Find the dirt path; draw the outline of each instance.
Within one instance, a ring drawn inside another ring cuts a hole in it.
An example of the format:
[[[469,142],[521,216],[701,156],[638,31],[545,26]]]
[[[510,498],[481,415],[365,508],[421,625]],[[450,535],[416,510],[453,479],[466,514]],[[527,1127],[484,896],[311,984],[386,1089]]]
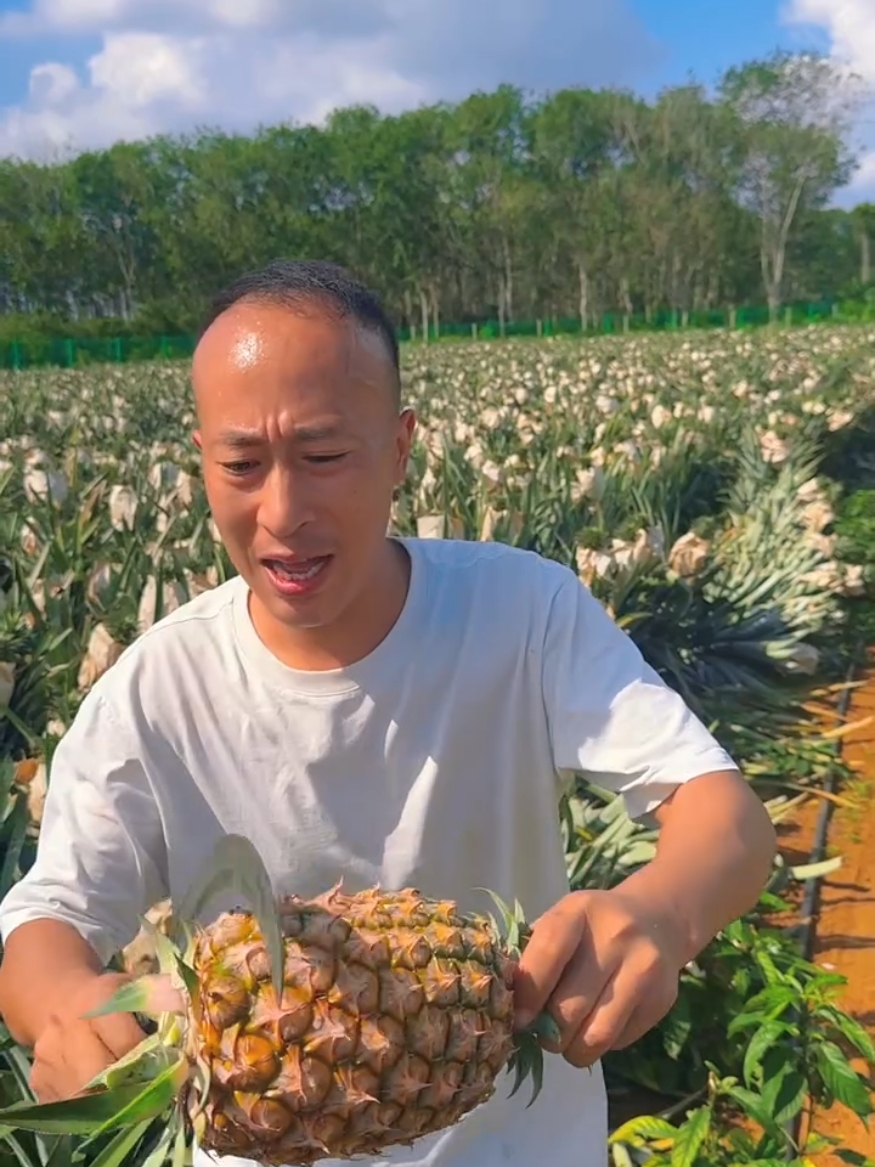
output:
[[[818,897],[812,959],[826,969],[840,973],[848,982],[839,1000],[840,1006],[875,1035],[875,648],[864,684],[854,690],[845,721],[852,725],[871,716],[873,720],[848,734],[844,742],[844,759],[857,775],[852,787],[841,792],[857,803],[853,809],[837,808],[832,815],[827,840],[827,857],[841,853],[843,867],[822,882]],[[875,1163],[875,1116],[868,1131],[852,1112],[841,1106],[815,1116],[816,1131],[840,1141],[840,1146]],[[779,827],[779,847],[786,860],[795,865],[809,862],[822,800],[813,797],[787,822]],[[626,1098],[612,1099],[612,1126],[640,1114],[658,1112],[668,1101],[633,1089]],[[835,1154],[821,1154],[808,1159],[816,1167],[847,1167]],[[797,909],[802,906],[803,888],[798,885],[785,896]],[[865,1071],[863,1063],[855,1063],[857,1069]]]
[[[847,735],[843,756],[858,776],[852,794],[859,799],[859,806],[851,810],[839,809],[832,816],[828,840],[828,854],[842,854],[843,866],[824,881],[820,894],[813,958],[817,964],[843,975],[848,982],[840,1000],[841,1006],[871,1032],[875,1030],[875,651],[865,685],[854,692],[847,719],[852,723],[872,716],[874,720]],[[815,1128],[824,1134],[840,1139],[843,1148],[875,1159],[875,1119],[868,1133],[858,1118],[843,1107],[815,1116]],[[818,1167],[841,1167],[841,1161],[833,1154],[812,1157]]]

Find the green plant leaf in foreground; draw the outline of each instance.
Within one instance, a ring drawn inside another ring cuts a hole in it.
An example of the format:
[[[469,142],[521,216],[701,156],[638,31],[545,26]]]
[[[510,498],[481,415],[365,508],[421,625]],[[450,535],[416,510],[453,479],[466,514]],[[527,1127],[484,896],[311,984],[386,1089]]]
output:
[[[63,1101],[39,1104],[19,1103],[0,1110],[0,1135],[6,1131],[27,1130],[50,1134],[95,1136],[115,1128],[124,1127],[157,1117],[170,1109],[176,1100],[180,1087],[180,1063],[174,1063],[145,1087],[141,1084],[124,1085]]]
[[[128,1157],[151,1126],[153,1119],[148,1118],[127,1129],[122,1129],[89,1163],[89,1167],[122,1167]]]
[[[678,1130],[671,1152],[671,1167],[695,1167],[699,1157],[699,1153],[707,1138],[711,1127],[712,1113],[710,1106],[704,1106],[689,1114],[686,1122]]]
[[[826,1086],[837,1100],[849,1108],[861,1118],[868,1118],[873,1112],[872,1096],[866,1083],[857,1073],[847,1060],[840,1048],[832,1042],[819,1042],[814,1049],[817,1065]]]

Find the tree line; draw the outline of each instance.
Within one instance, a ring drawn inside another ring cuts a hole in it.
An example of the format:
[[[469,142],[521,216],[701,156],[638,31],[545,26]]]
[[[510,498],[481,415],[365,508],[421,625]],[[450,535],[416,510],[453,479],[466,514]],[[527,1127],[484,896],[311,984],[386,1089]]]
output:
[[[46,164],[11,158],[0,160],[0,330],[180,332],[194,327],[211,293],[234,276],[277,256],[319,257],[343,262],[378,288],[400,325],[435,329],[442,322],[574,317],[587,324],[607,313],[685,312],[767,303],[775,315],[786,302],[857,295],[872,282],[871,255],[875,206],[866,203],[848,212],[829,207],[831,197],[854,173],[850,128],[864,93],[859,83],[822,56],[780,53],[728,70],[711,94],[696,82],[664,90],[651,103],[625,90],[572,88],[534,97],[511,85],[388,117],[365,105],[336,110],[322,126],[281,124],[238,136],[211,129],[115,145]]]

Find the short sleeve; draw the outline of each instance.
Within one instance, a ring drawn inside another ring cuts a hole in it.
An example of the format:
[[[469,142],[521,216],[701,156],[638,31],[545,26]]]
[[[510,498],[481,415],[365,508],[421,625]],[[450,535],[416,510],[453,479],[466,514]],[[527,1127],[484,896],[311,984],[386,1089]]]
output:
[[[623,795],[629,815],[637,819],[657,808],[681,784],[706,772],[738,769],[737,765],[680,697],[646,662],[631,638],[620,629],[585,585],[569,570],[563,569],[561,584],[554,593],[545,634],[542,675],[543,691],[555,767],[560,771],[577,771],[596,784]]]
[[[68,731],[57,745],[52,760],[35,864],[0,902],[0,937],[5,945],[10,933],[23,924],[43,917],[69,923],[92,945],[105,964],[137,935],[140,915],[167,895],[165,847],[160,818],[134,734],[126,729],[104,698],[94,691],[86,697]]]

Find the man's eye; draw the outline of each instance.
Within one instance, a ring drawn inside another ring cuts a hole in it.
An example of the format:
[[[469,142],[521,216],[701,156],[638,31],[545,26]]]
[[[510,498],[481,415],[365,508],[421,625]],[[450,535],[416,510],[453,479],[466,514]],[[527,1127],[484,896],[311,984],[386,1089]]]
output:
[[[337,454],[332,454],[312,455],[308,456],[307,460],[312,463],[319,464],[335,462],[342,459],[347,455],[344,453],[339,453]]]
[[[250,461],[241,461],[239,462],[224,463],[223,467],[231,473],[237,475],[241,475],[250,472],[256,464]]]

